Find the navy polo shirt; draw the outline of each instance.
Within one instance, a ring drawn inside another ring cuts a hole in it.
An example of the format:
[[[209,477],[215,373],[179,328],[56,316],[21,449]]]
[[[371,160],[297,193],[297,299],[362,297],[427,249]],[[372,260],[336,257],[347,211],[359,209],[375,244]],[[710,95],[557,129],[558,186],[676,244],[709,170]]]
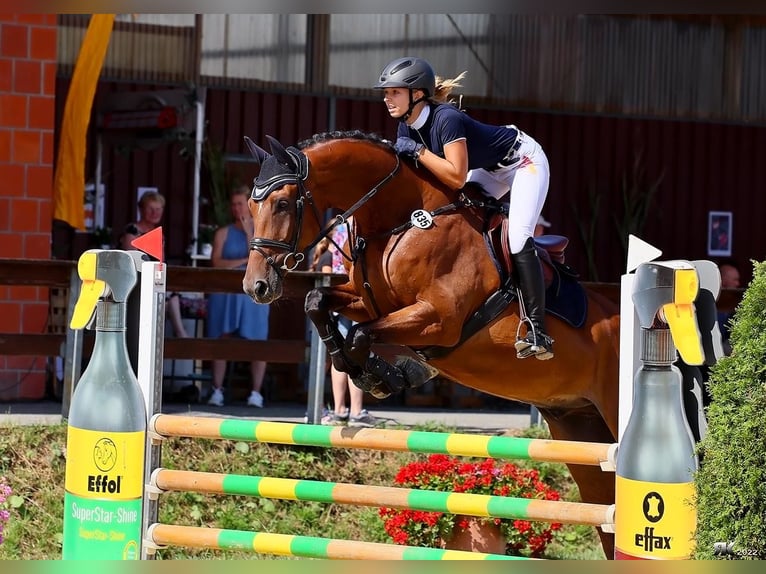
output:
[[[488,125],[474,119],[451,104],[429,104],[430,113],[424,126],[418,130],[412,128],[404,122],[399,123],[397,137],[408,137],[419,143],[423,143],[432,152],[444,158],[444,146],[462,138],[466,140],[468,155],[468,169],[475,169],[492,167],[505,158],[518,136],[518,130],[512,127]]]

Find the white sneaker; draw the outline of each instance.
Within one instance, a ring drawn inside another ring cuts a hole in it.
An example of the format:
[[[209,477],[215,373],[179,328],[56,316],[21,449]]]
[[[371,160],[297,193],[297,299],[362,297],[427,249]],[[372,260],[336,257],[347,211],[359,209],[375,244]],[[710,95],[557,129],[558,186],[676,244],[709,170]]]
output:
[[[264,402],[263,396],[257,391],[252,391],[247,401],[247,405],[257,407],[262,409]]]
[[[209,405],[221,407],[224,406],[224,396],[222,390],[215,388],[209,399],[207,403]]]

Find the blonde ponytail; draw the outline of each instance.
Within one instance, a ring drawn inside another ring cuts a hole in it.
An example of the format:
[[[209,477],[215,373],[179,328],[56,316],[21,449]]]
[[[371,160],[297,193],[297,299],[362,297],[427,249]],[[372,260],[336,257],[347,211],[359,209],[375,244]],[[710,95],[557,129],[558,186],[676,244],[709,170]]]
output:
[[[429,100],[435,103],[449,103],[456,104],[455,100],[450,100],[449,97],[454,88],[462,87],[461,81],[465,77],[466,73],[465,70],[453,79],[444,79],[436,75],[436,82],[435,93]]]

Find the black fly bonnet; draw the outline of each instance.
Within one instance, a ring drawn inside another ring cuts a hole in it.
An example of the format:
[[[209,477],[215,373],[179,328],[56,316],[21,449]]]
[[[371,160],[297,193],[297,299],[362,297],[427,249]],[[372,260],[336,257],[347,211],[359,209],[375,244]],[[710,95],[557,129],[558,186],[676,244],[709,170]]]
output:
[[[310,205],[317,223],[322,229],[322,215],[318,212],[310,190],[306,189],[305,182],[308,177],[310,165],[309,159],[300,149],[291,146],[286,148],[276,139],[267,135],[272,155],[262,149],[249,138],[245,137],[246,144],[253,157],[260,163],[261,169],[255,180],[251,198],[256,202],[262,202],[275,190],[294,183],[298,189],[298,197],[296,201],[296,223],[290,243],[264,238],[251,238],[249,249],[258,251],[277,272],[294,270],[305,258],[304,253],[297,251],[305,204]],[[335,217],[334,223],[323,228],[319,235],[303,251],[311,250],[322,239],[330,234],[337,225],[344,224],[353,213],[373,197],[383,185],[392,179],[399,169],[400,163],[399,156],[395,155],[396,163],[392,171],[344,213]],[[265,253],[264,248],[287,252],[279,265],[274,257]]]
[[[267,135],[274,153],[261,160],[261,169],[255,180],[251,197],[254,201],[259,202],[265,199],[271,192],[288,184],[296,184],[303,181],[308,177],[309,161],[305,154],[297,148],[291,146],[286,149],[276,140]],[[253,142],[248,138],[248,146]]]

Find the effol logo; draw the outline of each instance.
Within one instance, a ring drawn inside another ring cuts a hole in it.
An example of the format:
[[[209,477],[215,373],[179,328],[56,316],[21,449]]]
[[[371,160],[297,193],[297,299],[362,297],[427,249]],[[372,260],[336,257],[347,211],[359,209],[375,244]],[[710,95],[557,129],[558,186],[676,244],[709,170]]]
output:
[[[95,444],[93,452],[93,459],[96,466],[101,472],[107,472],[115,466],[117,459],[117,448],[114,442],[109,438],[101,438]]]
[[[107,475],[88,475],[88,484],[87,488],[88,492],[118,494],[121,492],[121,476],[118,475],[116,478],[111,478]]]

